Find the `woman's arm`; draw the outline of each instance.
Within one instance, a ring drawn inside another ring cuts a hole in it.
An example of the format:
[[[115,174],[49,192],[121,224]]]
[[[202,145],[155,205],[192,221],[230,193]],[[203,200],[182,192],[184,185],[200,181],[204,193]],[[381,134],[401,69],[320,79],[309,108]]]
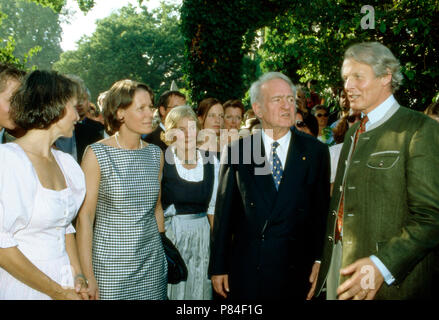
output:
[[[219,177],[220,162],[215,158],[217,157],[213,157],[214,163],[213,162],[214,168],[214,181],[212,193],[211,198],[209,203],[207,215],[211,230],[213,232],[214,221],[214,217],[216,201],[217,193],[218,189]]]
[[[87,281],[85,277],[82,272],[78,256],[78,252],[76,244],[76,241],[74,233],[65,234],[66,251],[69,257],[70,262],[74,279],[74,285],[76,292],[80,292],[81,295],[84,300],[88,300],[88,288]]]
[[[14,277],[28,286],[47,295],[53,299],[58,300],[80,300],[81,298],[79,294],[73,289],[64,289],[57,283],[50,278],[41,271],[29,260],[22,253],[17,247],[11,247],[7,248],[0,248],[0,267],[5,270]]]
[[[99,295],[97,283],[93,272],[92,259],[92,249],[93,229],[100,179],[100,168],[96,156],[91,148],[87,148],[83,158],[81,167],[85,175],[86,187],[86,194],[84,202],[79,211],[76,226],[77,233],[76,238],[77,246],[79,253],[80,268],[83,272],[88,281],[89,293],[91,299],[99,299]]]
[[[155,216],[157,223],[158,229],[160,233],[165,232],[164,221],[164,214],[161,202],[161,190],[162,192],[161,183],[162,175],[163,171],[164,161],[163,153],[161,153],[160,164],[159,182],[160,188],[159,194],[157,202],[155,209]]]

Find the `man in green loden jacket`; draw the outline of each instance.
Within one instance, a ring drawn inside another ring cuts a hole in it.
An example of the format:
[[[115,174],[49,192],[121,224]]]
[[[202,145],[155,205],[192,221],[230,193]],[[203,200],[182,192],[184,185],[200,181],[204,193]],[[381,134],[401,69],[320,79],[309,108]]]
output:
[[[339,161],[329,213],[324,251],[318,277],[314,277],[315,292],[318,296],[326,283],[327,299],[423,299],[432,297],[433,252],[439,243],[439,127],[438,123],[419,112],[400,106],[393,96],[402,80],[399,62],[388,48],[377,42],[355,44],[346,51],[342,68],[342,75],[351,108],[362,112],[364,119],[356,124],[347,132]],[[314,286],[307,297],[314,295]]]

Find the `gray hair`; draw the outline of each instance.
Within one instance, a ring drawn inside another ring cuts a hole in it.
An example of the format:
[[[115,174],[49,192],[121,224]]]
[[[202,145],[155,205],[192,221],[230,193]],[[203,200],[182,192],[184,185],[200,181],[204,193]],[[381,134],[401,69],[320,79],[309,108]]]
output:
[[[261,103],[261,90],[260,90],[263,84],[271,80],[276,79],[280,79],[285,81],[291,87],[293,94],[294,97],[296,97],[296,88],[290,79],[285,75],[279,72],[269,72],[264,74],[250,86],[250,98],[251,104],[257,102]]]
[[[77,83],[79,86],[81,91],[80,95],[86,95],[88,100],[90,100],[90,92],[86,86],[84,80],[78,76],[74,74],[67,74],[66,77],[73,81],[77,82]]]
[[[381,77],[387,75],[390,71],[392,76],[391,87],[392,92],[396,91],[402,83],[403,77],[400,68],[400,64],[399,62],[388,48],[379,42],[363,42],[351,46],[345,51],[344,59],[351,59],[371,66],[374,71],[376,77]]]

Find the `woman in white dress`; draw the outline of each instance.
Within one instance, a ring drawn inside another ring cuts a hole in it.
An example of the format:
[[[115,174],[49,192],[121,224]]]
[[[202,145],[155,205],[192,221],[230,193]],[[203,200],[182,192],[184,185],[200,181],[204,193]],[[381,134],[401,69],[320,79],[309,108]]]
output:
[[[79,166],[71,156],[51,147],[60,136],[70,137],[78,117],[75,107],[79,88],[76,83],[55,72],[35,71],[28,75],[12,99],[11,115],[17,125],[26,130],[26,134],[12,143],[0,144],[0,299],[30,299],[34,300],[55,299],[87,299],[87,283],[81,272],[74,235],[75,230],[71,224],[85,196],[85,183],[84,176]]]

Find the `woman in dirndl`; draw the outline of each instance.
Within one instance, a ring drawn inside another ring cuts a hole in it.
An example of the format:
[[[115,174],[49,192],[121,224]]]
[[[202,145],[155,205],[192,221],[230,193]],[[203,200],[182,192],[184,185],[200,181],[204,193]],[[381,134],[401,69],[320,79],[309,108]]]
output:
[[[196,148],[197,136],[199,129],[198,119],[190,106],[180,106],[172,109],[166,118],[163,139],[169,146],[165,153],[165,160],[162,183],[162,205],[165,210],[165,221],[166,235],[176,246],[186,264],[188,271],[188,279],[177,284],[168,284],[168,296],[170,300],[212,300],[212,291],[211,282],[208,278],[208,269],[210,250],[210,233],[213,226],[213,219],[218,181],[219,162],[216,157],[210,157]]]

